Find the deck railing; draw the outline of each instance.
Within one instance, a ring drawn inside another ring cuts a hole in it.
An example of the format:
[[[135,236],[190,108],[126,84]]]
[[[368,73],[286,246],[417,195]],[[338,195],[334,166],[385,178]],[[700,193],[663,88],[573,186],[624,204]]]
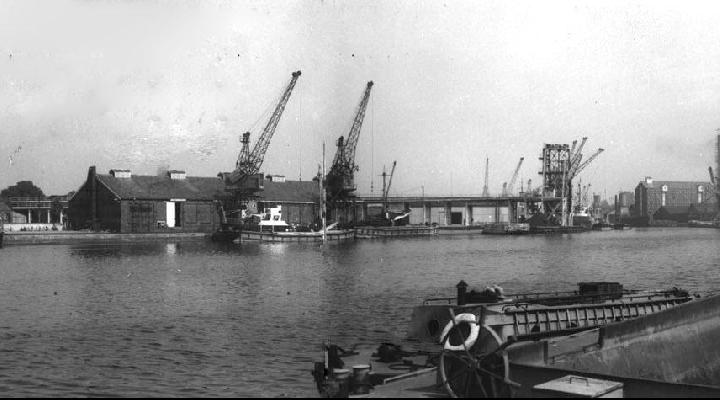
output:
[[[63,196],[61,197],[54,198],[36,197],[10,197],[8,200],[8,205],[13,209],[51,209],[57,200],[64,209],[68,207],[68,196]]]

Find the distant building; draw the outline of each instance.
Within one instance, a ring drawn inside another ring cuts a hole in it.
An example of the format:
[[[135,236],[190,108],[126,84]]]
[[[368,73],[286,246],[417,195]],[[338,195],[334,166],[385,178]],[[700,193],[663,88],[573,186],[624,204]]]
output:
[[[219,199],[227,195],[223,181],[215,177],[187,177],[184,171],[171,170],[160,176],[149,176],[135,175],[129,170],[112,169],[108,174],[97,174],[94,166],[90,166],[86,181],[69,201],[68,216],[73,229],[89,229],[125,233],[203,232],[208,234],[220,227]],[[280,178],[265,182],[263,191],[252,208],[262,211],[267,207],[282,206],[285,222],[311,224],[318,214],[319,189],[316,182],[276,181]]]
[[[633,205],[635,204],[635,194],[636,193],[627,191],[628,192],[620,192],[618,196],[620,207],[628,208]]]
[[[4,202],[0,200],[0,223],[12,223],[13,212],[11,208]]]
[[[287,181],[284,176],[278,175],[272,175],[269,179],[264,182],[264,189],[260,194],[258,201],[258,210],[262,211],[267,208],[273,207],[278,205],[282,206],[282,216],[284,221],[289,224],[310,225],[317,221],[320,217],[320,191],[319,184],[314,181]]]
[[[133,175],[130,170],[111,170],[109,174],[97,174],[94,166],[90,166],[86,181],[69,201],[69,219],[73,229],[90,229],[124,233],[155,232],[212,232],[219,227],[220,219],[215,200],[217,195],[223,193],[223,183],[215,177],[187,177],[183,171],[167,171],[163,176],[147,176]]]
[[[635,190],[634,217],[647,218],[650,224],[669,218],[677,222],[685,222],[692,217],[699,219],[712,218],[717,201],[709,189],[711,185],[710,182],[694,181],[656,181],[647,176],[644,181],[639,182]]]

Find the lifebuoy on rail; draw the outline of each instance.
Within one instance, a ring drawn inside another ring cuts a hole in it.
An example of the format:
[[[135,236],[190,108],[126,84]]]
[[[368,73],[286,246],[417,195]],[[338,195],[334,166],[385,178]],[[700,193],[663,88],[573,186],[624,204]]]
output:
[[[478,337],[480,328],[475,314],[467,313],[463,313],[455,316],[454,321],[450,320],[445,327],[440,337],[441,344],[444,342],[444,349],[452,351],[463,351],[472,347],[475,343]],[[462,323],[468,323],[470,326],[470,333],[463,344],[457,345],[452,345],[449,338],[446,339],[452,328],[461,324]]]

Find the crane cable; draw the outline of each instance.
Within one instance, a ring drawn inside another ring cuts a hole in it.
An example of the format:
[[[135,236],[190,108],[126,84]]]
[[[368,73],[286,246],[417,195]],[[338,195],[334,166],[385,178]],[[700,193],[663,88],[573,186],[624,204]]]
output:
[[[373,180],[374,170],[374,96],[372,92],[370,99],[371,105],[371,164],[370,175],[371,179],[370,188],[370,193],[373,193],[374,185],[374,178]]]

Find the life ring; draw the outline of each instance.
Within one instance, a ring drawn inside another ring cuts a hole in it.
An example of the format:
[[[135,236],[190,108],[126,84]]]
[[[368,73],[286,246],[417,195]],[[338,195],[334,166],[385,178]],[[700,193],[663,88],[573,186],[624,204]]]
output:
[[[444,342],[444,349],[452,351],[463,351],[472,347],[475,343],[478,337],[480,328],[475,314],[467,313],[463,313],[455,316],[454,321],[449,321],[445,327],[440,337],[441,344]],[[451,345],[449,338],[445,340],[453,327],[458,326],[463,322],[470,324],[470,333],[464,343],[459,345]]]

